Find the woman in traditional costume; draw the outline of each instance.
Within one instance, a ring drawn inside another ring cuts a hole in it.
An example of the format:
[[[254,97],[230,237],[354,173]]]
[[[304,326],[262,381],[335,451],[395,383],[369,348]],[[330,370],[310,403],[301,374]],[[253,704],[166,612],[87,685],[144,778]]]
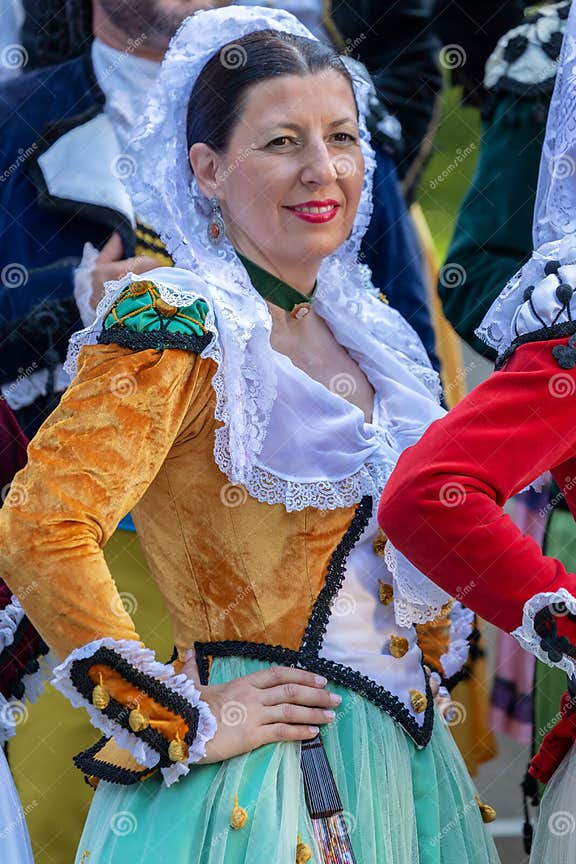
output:
[[[512,635],[539,659],[566,672],[569,685],[553,722],[558,724],[547,733],[529,769],[531,777],[548,784],[542,800],[531,860],[536,864],[559,864],[576,858],[576,747],[576,574],[567,571],[559,560],[543,555],[536,541],[522,533],[503,511],[506,501],[550,471],[574,517],[576,513],[576,443],[574,401],[576,390],[576,197],[573,190],[576,167],[575,105],[576,7],[571,6],[541,159],[533,229],[534,250],[531,258],[510,281],[493,304],[477,332],[498,354],[497,371],[468,395],[445,419],[432,425],[416,446],[402,456],[380,503],[379,520],[394,546],[445,590],[453,592],[458,588],[474,611]]]
[[[75,761],[97,788],[76,861],[222,864],[257,861],[413,864],[491,864],[498,860],[473,787],[447,727],[437,715],[416,626],[446,612],[451,600],[402,558],[389,571],[373,508],[401,451],[441,414],[438,378],[413,330],[377,296],[357,253],[370,218],[374,160],[363,116],[367,86],[287,12],[233,8],[195,14],[175,36],[128,154],[133,199],[139,213],[157,227],[177,265],[110,283],[93,325],[73,337],[68,361],[76,379],[30,445],[28,466],[16,477],[14,501],[1,515],[2,569],[13,591],[24,579],[38,583],[24,604],[33,622],[62,658],[52,681],[105,735]],[[172,621],[176,653],[173,666],[160,663],[141,643],[104,563],[102,547],[124,513],[131,512]],[[455,603],[441,669],[449,677],[466,657],[471,614]]]

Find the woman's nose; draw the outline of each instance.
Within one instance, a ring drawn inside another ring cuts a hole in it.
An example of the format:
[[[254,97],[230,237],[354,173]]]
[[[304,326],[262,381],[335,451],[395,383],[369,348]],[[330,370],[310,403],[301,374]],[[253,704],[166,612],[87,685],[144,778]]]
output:
[[[331,154],[329,149],[323,141],[307,148],[307,160],[302,172],[301,178],[304,183],[320,186],[326,186],[333,182],[338,176],[338,169],[336,164],[338,157]]]

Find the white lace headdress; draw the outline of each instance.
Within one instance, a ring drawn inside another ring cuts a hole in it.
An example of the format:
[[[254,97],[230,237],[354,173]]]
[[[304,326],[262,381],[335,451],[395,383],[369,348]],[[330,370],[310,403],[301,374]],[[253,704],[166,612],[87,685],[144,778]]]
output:
[[[108,284],[93,324],[72,337],[66,369],[73,375],[81,346],[96,342],[106,314],[117,294],[132,280],[153,278],[164,300],[176,306],[188,305],[198,297],[210,300],[206,326],[215,336],[202,355],[213,358],[218,365],[212,382],[217,396],[216,417],[223,423],[216,433],[214,454],[217,464],[232,483],[243,484],[253,496],[272,504],[281,500],[289,510],[312,506],[331,508],[357,503],[367,493],[377,500],[402,448],[415,441],[439,414],[439,381],[416,334],[398,313],[377,299],[368,268],[359,263],[360,244],[372,215],[372,188],[375,160],[364,118],[371,84],[351,64],[349,69],[359,110],[360,144],[366,167],[361,198],[351,234],[344,244],[322,263],[317,282],[314,307],[327,320],[337,339],[354,354],[370,356],[378,367],[390,373],[387,385],[383,385],[397,431],[382,433],[374,462],[361,465],[355,473],[337,478],[282,478],[264,459],[263,451],[278,386],[277,371],[270,343],[271,320],[266,303],[254,289],[245,270],[227,237],[218,247],[210,244],[206,236],[210,207],[197,186],[188,161],[186,126],[188,101],[195,82],[208,60],[220,50],[222,62],[233,68],[245,62],[245,49],[235,42],[251,32],[270,28],[310,39],[315,38],[294,16],[281,10],[237,6],[197,13],[186,20],[174,37],[126,155],[128,186],[136,213],[159,233],[178,269],[163,268]],[[435,617],[448,596],[403,560],[397,580],[404,578],[404,623]]]
[[[479,338],[492,347],[502,356],[518,338],[540,330],[545,334],[548,329],[564,327],[567,333],[576,319],[576,292],[558,291],[560,284],[576,287],[576,4],[572,4],[566,26],[555,85],[548,116],[540,167],[533,223],[533,252],[531,258],[509,281],[489,310],[476,332]],[[551,264],[558,261],[559,269]]]

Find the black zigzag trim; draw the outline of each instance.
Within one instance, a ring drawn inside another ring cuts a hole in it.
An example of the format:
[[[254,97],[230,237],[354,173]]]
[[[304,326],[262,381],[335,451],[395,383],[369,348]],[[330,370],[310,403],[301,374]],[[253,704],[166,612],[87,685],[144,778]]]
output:
[[[103,735],[93,746],[73,757],[74,764],[88,777],[93,777],[120,785],[132,785],[156,772],[156,768],[144,768],[138,771],[111,764],[96,758],[98,754],[110,739]]]
[[[187,700],[156,679],[139,671],[114,651],[106,647],[99,647],[91,657],[73,662],[70,671],[70,678],[75,688],[88,702],[92,703],[92,695],[95,685],[88,674],[91,667],[97,664],[105,665],[115,670],[128,682],[163,706],[181,717],[188,724],[188,731],[183,739],[188,746],[192,745],[196,736],[199,713]],[[154,749],[160,756],[159,766],[166,767],[173,764],[168,755],[169,743],[161,733],[151,727],[136,733],[130,727],[128,721],[130,709],[111,697],[109,704],[101,713],[118,724]]]
[[[560,324],[541,328],[518,337],[513,341],[509,347],[503,354],[498,356],[495,366],[496,370],[500,369],[520,345],[526,344],[532,342],[556,340],[576,333],[576,321],[570,321]]]
[[[325,583],[315,603],[300,647],[298,651],[262,643],[243,641],[195,642],[196,656],[201,683],[207,686],[209,679],[209,657],[247,657],[286,666],[296,666],[321,675],[359,694],[386,712],[401,725],[417,746],[424,747],[429,741],[432,733],[434,713],[434,704],[428,680],[426,684],[427,703],[422,726],[418,724],[406,706],[397,697],[375,682],[351,668],[319,656],[330,615],[331,605],[343,583],[347,557],[363,533],[372,513],[372,498],[366,495],[358,506],[351,524],[331,557]]]
[[[181,349],[200,355],[210,343],[214,335],[208,332],[202,335],[175,333],[165,330],[139,332],[120,324],[116,324],[107,329],[103,329],[98,338],[98,344],[115,344],[137,351],[152,349],[160,351],[167,349]]]

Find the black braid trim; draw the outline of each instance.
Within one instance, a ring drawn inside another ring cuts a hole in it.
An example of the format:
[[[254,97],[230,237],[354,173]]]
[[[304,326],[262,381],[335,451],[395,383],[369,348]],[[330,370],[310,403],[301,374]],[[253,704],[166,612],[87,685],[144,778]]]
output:
[[[360,502],[350,525],[332,555],[329,563],[325,582],[316,600],[299,649],[301,656],[306,658],[309,653],[312,657],[317,657],[324,639],[331,612],[331,605],[342,585],[345,575],[345,567],[348,556],[360,538],[367,525],[372,514],[372,496],[364,496]]]
[[[88,778],[93,777],[112,783],[127,786],[141,781],[156,772],[157,768],[144,768],[138,771],[114,765],[96,758],[99,753],[110,739],[103,735],[93,746],[72,757],[74,764],[84,773],[86,781],[90,785]]]
[[[509,347],[503,354],[498,356],[495,366],[496,370],[500,369],[520,345],[526,344],[532,342],[556,340],[576,333],[576,321],[569,321],[532,331],[516,338]]]
[[[331,557],[324,585],[315,603],[299,650],[288,649],[281,646],[245,641],[195,642],[195,648],[200,680],[203,685],[209,684],[209,657],[247,657],[286,666],[296,666],[321,675],[359,694],[382,709],[401,725],[417,746],[423,747],[429,742],[433,727],[434,705],[428,679],[426,683],[427,702],[422,727],[418,724],[408,709],[397,697],[375,682],[351,668],[319,656],[331,611],[331,604],[343,584],[347,557],[359,539],[368,523],[372,512],[372,498],[366,495],[360,502],[350,525]]]
[[[158,680],[139,671],[114,651],[106,647],[99,647],[91,657],[74,661],[71,666],[70,677],[75,689],[92,705],[92,695],[95,685],[88,675],[90,668],[97,664],[105,665],[117,671],[125,680],[166,708],[183,718],[188,726],[188,731],[183,739],[188,746],[192,745],[197,733],[199,711],[185,699]],[[167,767],[173,764],[168,755],[169,743],[161,733],[151,727],[136,733],[130,727],[128,721],[130,709],[111,697],[109,705],[100,712],[105,716],[115,722],[158,752],[160,756],[159,767]]]
[[[540,638],[540,647],[548,656],[550,663],[557,664],[565,654],[576,661],[576,646],[571,643],[567,637],[558,635],[557,627],[553,610],[556,606],[552,605],[544,607],[535,614],[533,624],[535,632]],[[558,608],[561,604],[557,604],[558,611],[557,616],[566,617],[572,622],[576,623],[576,616],[571,613],[567,613],[564,608]]]
[[[461,682],[470,678],[472,674],[471,662],[483,658],[486,654],[478,645],[481,635],[480,631],[475,626],[467,638],[469,646],[469,652],[468,659],[461,668],[450,677],[445,677],[441,672],[440,674],[442,685],[451,693],[454,688]]]
[[[202,335],[175,333],[165,330],[139,332],[120,324],[116,324],[105,330],[102,330],[98,338],[98,344],[115,344],[137,351],[152,349],[160,351],[167,349],[181,349],[200,355],[210,343],[213,337],[212,333],[208,332]]]

